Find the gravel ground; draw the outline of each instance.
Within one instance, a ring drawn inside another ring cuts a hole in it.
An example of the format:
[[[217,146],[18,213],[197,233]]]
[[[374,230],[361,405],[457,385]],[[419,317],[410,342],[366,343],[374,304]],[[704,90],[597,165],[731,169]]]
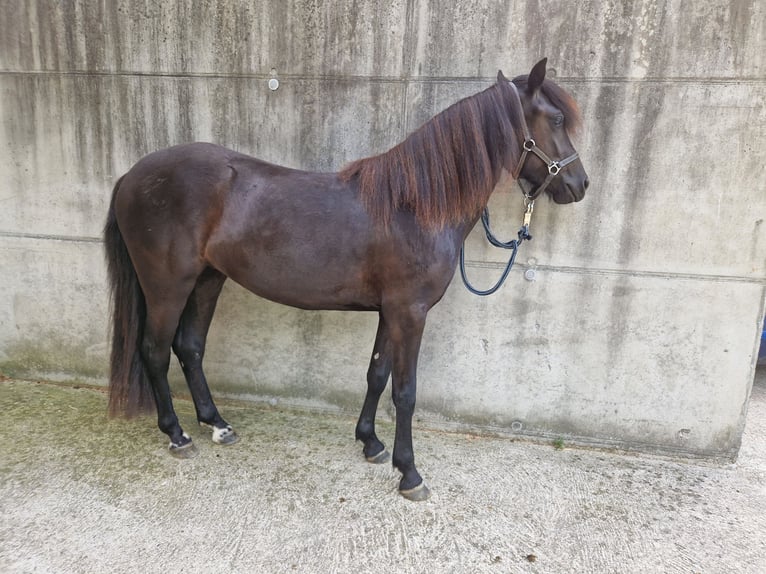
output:
[[[0,429],[0,573],[175,573],[214,572],[249,573],[564,573],[766,573],[766,368],[757,373],[739,462],[725,467],[622,454],[418,429],[414,432],[419,466],[434,495],[425,503],[408,502],[396,493],[398,474],[389,466],[363,463],[360,446],[353,442],[354,419],[310,414],[265,405],[222,402],[222,411],[243,438],[236,446],[222,447],[210,442],[208,434],[193,425],[193,405],[177,400],[178,412],[201,452],[196,459],[180,461],[167,455],[165,440],[148,417],[126,422],[105,419],[106,396],[98,390],[24,381],[0,380],[0,406],[6,417]],[[393,426],[382,422],[380,435],[392,442]]]

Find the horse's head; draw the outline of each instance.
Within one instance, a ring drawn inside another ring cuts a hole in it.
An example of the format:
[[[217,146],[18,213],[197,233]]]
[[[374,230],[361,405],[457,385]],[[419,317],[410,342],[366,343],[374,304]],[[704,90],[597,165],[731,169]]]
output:
[[[518,93],[526,123],[523,150],[515,175],[517,179],[524,180],[532,190],[527,192],[533,200],[546,191],[556,203],[563,204],[582,200],[589,183],[589,179],[570,139],[570,135],[578,129],[580,121],[579,111],[572,97],[553,82],[545,79],[547,59],[543,59],[534,66],[529,75],[516,77],[512,83]]]

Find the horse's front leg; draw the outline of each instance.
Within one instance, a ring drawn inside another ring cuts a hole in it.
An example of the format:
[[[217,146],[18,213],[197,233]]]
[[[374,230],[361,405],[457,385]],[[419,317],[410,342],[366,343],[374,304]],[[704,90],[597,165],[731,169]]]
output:
[[[392,389],[393,401],[396,408],[396,423],[395,438],[392,461],[394,466],[403,474],[399,487],[400,493],[406,498],[416,501],[428,499],[430,493],[415,465],[412,437],[412,421],[416,400],[416,373],[418,356],[428,307],[418,305],[408,305],[397,314],[390,323],[393,357],[393,368]]]
[[[363,451],[366,461],[374,463],[382,463],[388,461],[390,457],[383,444],[375,434],[375,419],[380,397],[386,386],[392,368],[391,345],[386,322],[381,314],[367,376],[368,387],[361,413],[356,428],[356,439],[364,443]]]

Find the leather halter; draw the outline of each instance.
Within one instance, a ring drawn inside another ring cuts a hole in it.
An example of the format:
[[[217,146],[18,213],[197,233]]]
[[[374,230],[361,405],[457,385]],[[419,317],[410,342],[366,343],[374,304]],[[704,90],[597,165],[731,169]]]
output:
[[[509,82],[518,101],[520,112],[520,120],[524,136],[523,149],[520,159],[513,174],[513,178],[518,181],[520,174],[528,155],[530,152],[536,155],[546,164],[548,171],[548,175],[542,184],[530,194],[523,190],[526,201],[533,201],[539,197],[559,172],[578,158],[578,153],[576,152],[562,160],[558,161],[552,159],[539,148],[531,136],[525,119],[523,106],[520,95],[517,88],[514,83],[511,81]]]

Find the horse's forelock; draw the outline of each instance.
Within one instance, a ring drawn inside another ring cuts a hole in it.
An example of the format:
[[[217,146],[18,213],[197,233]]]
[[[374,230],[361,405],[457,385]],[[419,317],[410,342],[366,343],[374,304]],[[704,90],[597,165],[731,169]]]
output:
[[[571,95],[557,84],[550,80],[544,79],[541,89],[543,96],[555,107],[561,111],[565,118],[565,124],[567,131],[570,135],[575,135],[579,132],[582,125],[582,119],[579,107]],[[527,84],[528,76],[522,74],[511,81],[520,88],[525,88]]]

